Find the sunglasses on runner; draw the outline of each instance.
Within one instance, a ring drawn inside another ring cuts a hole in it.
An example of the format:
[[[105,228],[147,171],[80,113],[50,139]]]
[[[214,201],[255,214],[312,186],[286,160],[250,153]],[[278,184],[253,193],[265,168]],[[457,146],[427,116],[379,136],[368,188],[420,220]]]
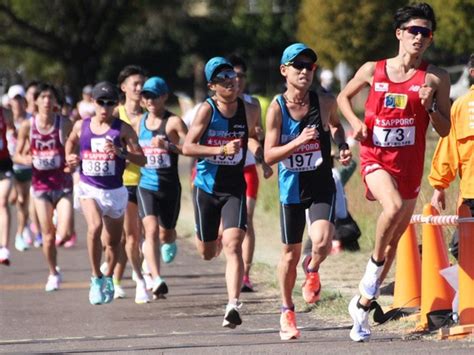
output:
[[[291,66],[297,70],[301,71],[304,69],[311,71],[315,70],[317,68],[317,64],[312,62],[298,61],[294,61],[284,64],[287,66]]]
[[[157,99],[160,95],[158,95],[154,93],[146,91],[145,91],[141,93],[141,96],[146,100],[150,99],[151,100]]]
[[[212,82],[217,83],[221,83],[227,80],[235,79],[237,77],[237,73],[233,70],[224,70],[226,71],[222,71],[215,75],[215,76],[212,81]]]
[[[406,26],[408,27],[403,27],[400,29],[405,30],[412,35],[416,36],[419,34],[420,34],[425,38],[432,38],[433,34],[433,31],[430,29],[425,27],[419,26]]]
[[[106,107],[112,107],[116,105],[117,103],[116,101],[110,100],[104,100],[98,99],[100,100],[96,100],[96,101],[99,106]]]

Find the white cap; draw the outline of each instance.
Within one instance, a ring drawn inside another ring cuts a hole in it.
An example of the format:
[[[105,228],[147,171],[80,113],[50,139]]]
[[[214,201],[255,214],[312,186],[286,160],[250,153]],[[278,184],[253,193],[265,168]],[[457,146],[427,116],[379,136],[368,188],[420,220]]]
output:
[[[8,94],[7,94],[9,99],[13,99],[17,96],[22,96],[20,97],[25,98],[25,91],[22,85],[13,85],[9,87]]]

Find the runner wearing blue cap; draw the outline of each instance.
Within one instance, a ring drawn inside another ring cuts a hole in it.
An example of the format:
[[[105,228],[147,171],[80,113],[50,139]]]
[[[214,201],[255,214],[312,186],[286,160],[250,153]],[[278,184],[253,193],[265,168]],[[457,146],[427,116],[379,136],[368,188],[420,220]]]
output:
[[[348,164],[351,158],[351,153],[345,140],[344,130],[337,115],[337,106],[335,98],[329,94],[318,94],[310,89],[316,68],[317,54],[303,43],[295,43],[286,48],[281,58],[280,73],[286,79],[287,89],[283,94],[277,96],[270,105],[266,119],[265,159],[269,165],[279,163],[279,181],[281,224],[283,250],[279,265],[279,278],[282,297],[282,309],[280,321],[280,336],[282,340],[296,339],[300,336],[296,323],[292,293],[295,284],[303,234],[305,226],[305,210],[308,209],[310,222],[309,231],[312,241],[312,249],[311,260],[308,264],[302,290],[303,296],[307,303],[314,303],[320,299],[321,286],[318,271],[320,265],[330,252],[334,233],[335,197],[335,186],[331,170],[331,147],[330,134],[339,148],[339,158],[342,164]]]
[[[238,302],[241,288],[243,273],[242,244],[247,226],[245,183],[243,169],[248,147],[258,159],[263,159],[262,150],[256,138],[255,128],[258,117],[258,111],[255,105],[250,105],[239,98],[238,86],[236,80],[237,75],[229,61],[221,57],[215,57],[206,62],[205,73],[208,87],[214,94],[201,105],[192,124],[183,146],[183,154],[198,158],[196,177],[194,181],[193,199],[196,224],[196,242],[198,250],[205,260],[211,260],[219,254],[220,244],[218,240],[218,231],[221,218],[223,226],[222,244],[227,261],[226,268],[226,278],[228,301],[223,323],[224,327],[234,328],[242,323],[238,310],[242,304]]]
[[[137,192],[139,211],[145,231],[145,244],[143,248],[144,256],[153,278],[153,293],[155,297],[159,298],[168,292],[168,287],[160,275],[159,242],[162,242],[161,253],[165,263],[171,262],[176,255],[176,232],[175,228],[180,209],[181,189],[178,172],[178,156],[181,152],[180,140],[184,140],[187,132],[187,128],[181,118],[166,109],[165,104],[168,98],[169,88],[162,78],[154,76],[146,81],[141,92],[142,102],[147,111],[142,117],[139,126],[139,142],[147,159],[147,164],[141,168],[141,176]]]

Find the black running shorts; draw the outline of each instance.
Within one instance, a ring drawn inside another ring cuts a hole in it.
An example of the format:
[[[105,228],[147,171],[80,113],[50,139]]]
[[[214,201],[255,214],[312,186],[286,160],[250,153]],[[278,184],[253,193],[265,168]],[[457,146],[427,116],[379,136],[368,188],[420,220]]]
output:
[[[166,229],[175,229],[180,210],[181,190],[181,185],[177,184],[174,188],[167,188],[163,190],[155,191],[139,187],[137,188],[137,192],[139,212],[141,218],[152,215],[158,218],[160,226]]]

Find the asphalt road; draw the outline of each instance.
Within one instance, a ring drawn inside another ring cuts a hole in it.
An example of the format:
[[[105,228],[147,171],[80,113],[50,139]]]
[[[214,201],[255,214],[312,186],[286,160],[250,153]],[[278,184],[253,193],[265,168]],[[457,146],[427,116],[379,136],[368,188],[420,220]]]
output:
[[[0,352],[69,353],[125,352],[130,353],[190,353],[197,354],[234,353],[404,353],[412,352],[427,353],[474,353],[474,342],[442,342],[416,339],[408,340],[399,335],[375,333],[371,343],[352,343],[348,336],[350,324],[336,325],[319,320],[316,313],[298,313],[297,317],[302,333],[300,340],[284,342],[280,341],[278,333],[279,317],[279,302],[277,290],[260,290],[251,294],[243,294],[242,325],[233,331],[221,327],[226,301],[223,258],[209,262],[202,261],[198,256],[190,240],[179,240],[179,255],[172,264],[163,266],[163,274],[170,290],[168,297],[143,305],[135,305],[134,300],[134,283],[130,278],[130,267],[123,283],[128,295],[127,299],[117,300],[108,305],[93,306],[88,303],[89,276],[90,272],[84,237],[85,226],[81,216],[77,216],[79,241],[74,249],[59,249],[59,262],[65,279],[60,290],[52,293],[45,293],[44,286],[47,276],[46,264],[39,249],[32,249],[22,253],[12,250],[11,267],[0,266]]]

